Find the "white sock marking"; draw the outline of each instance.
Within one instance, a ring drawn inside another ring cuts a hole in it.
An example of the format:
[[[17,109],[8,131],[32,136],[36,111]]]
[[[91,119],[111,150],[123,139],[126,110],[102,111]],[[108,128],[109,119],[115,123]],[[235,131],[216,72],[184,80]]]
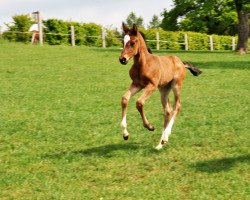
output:
[[[174,117],[172,117],[168,125],[165,130],[163,128],[162,135],[162,136],[159,143],[156,148],[158,150],[159,150],[163,147],[162,143],[163,139],[166,143],[168,140],[168,138],[171,133],[172,127],[174,123]]]
[[[126,115],[125,115],[122,120],[121,125],[122,128],[126,128],[127,126],[126,119]]]
[[[174,123],[174,118],[172,117],[168,125],[164,131],[165,137],[168,137],[171,133],[172,127]]]
[[[122,120],[121,125],[120,125],[122,129],[122,133],[124,136],[128,136],[129,134],[127,130],[126,116],[127,115],[125,115]]]

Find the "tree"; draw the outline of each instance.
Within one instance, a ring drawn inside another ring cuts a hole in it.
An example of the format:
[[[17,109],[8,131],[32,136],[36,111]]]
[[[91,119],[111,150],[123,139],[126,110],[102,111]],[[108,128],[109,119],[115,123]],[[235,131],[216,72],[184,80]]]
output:
[[[241,53],[245,53],[247,52],[247,48],[249,33],[249,20],[250,4],[249,0],[234,0],[238,17],[238,41],[236,50],[240,52]]]
[[[175,7],[169,11],[164,10],[163,15],[163,20],[161,25],[163,29],[170,30],[182,30],[189,31],[202,32],[210,34],[228,35],[232,35],[236,34],[237,26],[237,14],[234,8],[234,4],[233,0],[188,0],[190,1],[184,0],[174,0]]]
[[[144,28],[143,23],[143,18],[141,16],[139,17],[138,18],[134,12],[132,12],[127,16],[126,20],[126,24],[130,27],[132,27],[133,24],[135,24],[138,26],[136,27]]]
[[[163,14],[163,18],[162,22],[161,27],[166,30],[173,30],[171,31],[179,30],[190,31],[203,32],[209,34],[229,35],[233,35],[238,34],[238,39],[237,50],[244,54],[247,50],[247,46],[249,34],[249,24],[250,0],[173,0],[174,4],[174,8],[169,11],[164,10]]]
[[[148,29],[149,28],[159,28],[161,23],[159,17],[157,15],[153,15],[152,19],[149,23]]]
[[[22,42],[26,42],[26,43],[30,41],[31,34],[27,34],[28,31],[30,27],[33,23],[31,18],[29,16],[25,15],[16,15],[12,17],[13,19],[13,25],[9,24],[6,24],[8,28],[9,32],[4,33],[4,37],[11,41]]]

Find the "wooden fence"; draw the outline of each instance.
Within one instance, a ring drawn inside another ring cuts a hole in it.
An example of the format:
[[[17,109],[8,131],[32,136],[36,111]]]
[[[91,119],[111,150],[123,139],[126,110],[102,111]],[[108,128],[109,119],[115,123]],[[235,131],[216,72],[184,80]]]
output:
[[[70,26],[70,32],[69,34],[53,33],[44,33],[43,30],[42,26],[39,26],[39,43],[42,47],[43,45],[43,35],[54,35],[69,36],[69,38],[70,36],[71,46],[75,46],[76,45],[75,40],[75,30],[74,26]],[[102,28],[102,32],[101,35],[89,36],[85,35],[85,37],[87,37],[100,38],[102,41],[102,48],[106,48],[106,42],[108,38],[105,28]],[[156,50],[160,50],[160,43],[171,43],[171,41],[167,40],[160,40],[160,36],[159,32],[156,32],[155,39],[156,40],[145,40],[148,42],[154,42],[156,45]],[[184,48],[186,51],[189,50],[188,34],[184,34],[183,42],[178,42],[178,44],[183,45],[184,45]],[[214,40],[212,35],[210,35],[208,39],[209,39],[209,47],[210,51],[214,51],[214,44],[215,46]],[[235,37],[232,37],[231,43],[230,46],[231,46],[231,50],[235,50],[236,44]],[[30,32],[26,32],[10,31],[6,31],[4,32],[9,32],[21,34],[31,34]],[[0,28],[0,39],[2,39],[2,34],[1,25]],[[116,38],[122,41],[124,39],[122,38]]]

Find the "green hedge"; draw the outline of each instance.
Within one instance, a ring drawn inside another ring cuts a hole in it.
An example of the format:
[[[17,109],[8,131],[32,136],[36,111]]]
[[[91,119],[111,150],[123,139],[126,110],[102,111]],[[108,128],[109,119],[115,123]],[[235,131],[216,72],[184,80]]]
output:
[[[167,42],[160,42],[160,49],[176,50],[180,50],[181,49],[181,45],[177,42],[179,42],[179,35],[177,32],[173,32],[165,31],[157,29],[149,29],[145,31],[144,32],[147,40],[156,40],[156,32],[159,32],[159,39]],[[153,49],[156,49],[156,42],[154,41],[150,41],[148,42],[147,42],[149,47]]]
[[[42,21],[46,27],[44,30],[44,42],[50,45],[70,45],[70,26],[74,26],[75,32],[75,44],[78,45],[101,47],[102,45],[102,26],[94,23],[65,22],[66,21],[55,19],[50,19]],[[152,49],[156,49],[156,32],[159,32],[160,46],[161,50],[185,50],[184,39],[184,35],[187,34],[188,36],[188,50],[210,50],[210,44],[209,37],[207,34],[192,32],[181,32],[183,31],[176,32],[166,31],[159,29],[148,29],[142,31],[145,35],[148,41],[147,42],[148,46]],[[27,32],[30,26],[33,22],[25,15],[18,16],[14,16],[13,19],[15,21],[14,25],[9,25],[9,31],[4,32],[3,38],[11,41],[15,41],[27,43],[30,42],[32,34]],[[226,36],[212,35],[214,44],[214,50],[232,50],[232,36]],[[120,47],[122,46],[122,34],[116,30],[110,29],[106,29],[106,46],[109,47],[113,46]],[[248,45],[250,48],[250,38],[248,41]],[[237,43],[237,36],[234,41]]]
[[[94,23],[65,22],[66,21],[55,19],[49,19],[42,22],[46,28],[44,28],[44,42],[50,45],[62,45],[60,44],[68,45],[71,43],[70,30],[70,26],[74,26],[75,32],[75,45],[93,46],[102,47],[102,26]],[[25,15],[22,15],[13,17],[14,25],[9,25],[8,30],[3,33],[3,38],[10,41],[15,42],[20,42],[27,43],[31,41],[32,33],[28,31],[30,26],[34,23],[30,18]],[[119,40],[119,34],[116,30],[112,30],[106,29],[107,35],[106,47],[113,46],[118,46],[122,43]]]
[[[44,41],[49,44],[52,45],[68,44],[69,42],[69,35],[68,37],[69,31],[68,24],[61,20],[55,19],[49,19],[45,21],[44,20],[44,24],[47,28],[44,29],[45,34]]]
[[[146,33],[145,34],[148,41],[149,40],[147,43],[150,48],[155,49],[156,49],[156,42],[154,41],[149,41],[152,40],[156,40],[156,32],[159,32],[160,44],[160,49],[165,50],[183,50],[185,49],[184,40],[184,35],[187,34],[188,36],[188,49],[191,50],[210,50],[210,44],[209,35],[201,33],[191,32],[180,32],[182,31],[177,32],[165,31],[157,29],[149,29],[142,32]],[[213,39],[213,46],[214,50],[232,50],[232,36],[226,36],[212,35]],[[248,41],[248,47],[250,44],[250,38]],[[235,37],[235,41],[237,44],[237,37]]]
[[[70,44],[70,26],[74,26],[75,32],[75,44],[77,45],[92,46],[101,47],[102,45],[102,26],[94,23],[88,23],[68,22],[64,22],[61,20],[52,19],[45,21],[44,22],[44,23],[47,28],[45,29],[45,33],[47,33],[45,36],[45,42],[46,42],[51,45],[58,44]],[[113,30],[106,29],[107,36],[106,41],[106,45],[107,47],[120,45],[119,36],[119,34],[117,34],[117,31]],[[53,33],[57,34],[60,33],[65,34],[69,34],[67,35],[54,35],[49,33]]]
[[[92,23],[87,24],[83,23],[71,22],[65,22],[61,20],[54,19],[51,19],[44,21],[45,27],[46,25],[45,32],[44,41],[49,44],[52,45],[66,44],[70,44],[70,26],[74,26],[75,32],[75,44],[77,45],[94,46],[101,46],[102,44],[101,37],[102,27],[99,25]]]

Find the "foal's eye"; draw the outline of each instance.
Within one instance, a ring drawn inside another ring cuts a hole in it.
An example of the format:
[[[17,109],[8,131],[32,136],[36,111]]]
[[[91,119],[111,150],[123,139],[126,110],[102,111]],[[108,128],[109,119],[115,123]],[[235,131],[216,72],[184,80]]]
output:
[[[135,42],[133,41],[130,42],[131,47],[133,47],[135,44]]]

